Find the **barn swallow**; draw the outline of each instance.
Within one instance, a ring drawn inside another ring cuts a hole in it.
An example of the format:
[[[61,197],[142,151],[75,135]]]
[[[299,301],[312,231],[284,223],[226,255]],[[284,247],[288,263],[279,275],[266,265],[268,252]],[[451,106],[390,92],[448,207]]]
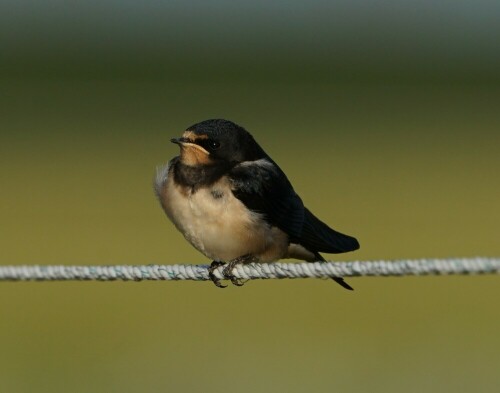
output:
[[[217,287],[224,287],[213,273],[218,266],[225,265],[223,275],[235,285],[244,285],[231,273],[236,264],[253,262],[266,263],[285,258],[293,258],[310,262],[326,261],[318,252],[333,253],[342,253],[359,249],[359,243],[355,238],[335,231],[317,218],[306,208],[285,174],[247,131],[233,122],[221,119],[213,119],[198,123],[188,128],[180,138],[175,138],[170,141],[180,146],[180,155],[175,157],[165,166],[158,168],[154,186],[156,194],[166,214],[176,227],[195,248],[213,261],[209,269],[210,278]],[[341,277],[333,277],[335,281],[346,289],[353,290]]]

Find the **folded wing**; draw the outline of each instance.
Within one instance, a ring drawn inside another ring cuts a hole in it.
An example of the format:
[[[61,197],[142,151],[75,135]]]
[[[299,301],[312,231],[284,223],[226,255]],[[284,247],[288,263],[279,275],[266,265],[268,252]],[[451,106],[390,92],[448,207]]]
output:
[[[305,207],[305,217],[299,243],[310,250],[329,253],[342,253],[352,251],[359,249],[359,244],[356,238],[346,235],[334,230],[317,218]]]
[[[287,177],[271,159],[262,159],[255,161],[242,163],[233,168],[229,177],[232,184],[232,193],[250,209],[261,214],[271,224],[279,228],[289,235],[291,243],[300,244],[312,252],[340,253],[352,251],[359,248],[359,243],[355,238],[335,231],[312,214],[303,204],[302,200],[295,192]]]
[[[261,159],[255,161],[245,162],[236,166],[230,173],[229,178],[232,184],[232,193],[251,210],[263,215],[264,219],[272,225],[279,228],[293,238],[299,238],[301,234],[304,221],[304,215],[305,211],[302,201],[293,189],[290,183],[279,167],[275,165],[272,161],[265,159]]]

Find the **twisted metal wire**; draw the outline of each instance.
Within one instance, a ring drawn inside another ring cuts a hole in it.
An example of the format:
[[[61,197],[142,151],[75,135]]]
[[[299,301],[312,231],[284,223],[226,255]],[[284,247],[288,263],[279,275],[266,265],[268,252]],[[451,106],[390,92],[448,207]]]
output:
[[[500,258],[486,257],[474,257],[476,258],[416,259],[341,262],[289,263],[280,263],[262,264],[254,263],[236,266],[233,273],[236,278],[245,280],[258,279],[312,278],[368,276],[446,275],[489,274],[500,274]],[[161,280],[186,280],[205,281],[209,280],[208,265],[195,265],[185,264],[163,265],[150,264],[152,265],[101,265],[97,266],[35,265],[0,266],[0,281],[75,281],[86,280],[109,281],[119,280],[126,281]],[[219,267],[213,272],[218,279],[225,279],[222,273],[223,267]]]

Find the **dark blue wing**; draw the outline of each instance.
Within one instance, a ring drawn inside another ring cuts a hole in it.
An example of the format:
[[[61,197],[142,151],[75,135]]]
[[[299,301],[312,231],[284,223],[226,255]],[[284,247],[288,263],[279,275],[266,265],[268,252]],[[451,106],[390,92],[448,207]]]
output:
[[[309,250],[314,251],[330,253],[342,253],[352,251],[359,249],[359,244],[356,238],[341,233],[331,228],[316,217],[306,208],[303,229],[300,239],[300,243]]]
[[[290,242],[300,244],[312,252],[342,253],[359,249],[359,243],[355,238],[335,231],[312,214],[303,204],[302,200],[295,192],[289,181],[279,167],[269,159],[262,159],[251,162],[246,162],[235,167],[230,173],[229,178],[232,184],[232,193],[251,210],[262,214],[266,221],[282,230],[289,235]]]
[[[289,235],[291,239],[296,239],[300,238],[304,222],[305,209],[301,199],[295,192],[289,181],[281,170],[277,165],[266,159],[259,160],[240,164],[233,168],[229,174],[229,178],[232,184],[232,188],[233,194],[247,206],[251,210],[263,215],[264,219],[272,225],[279,228]]]

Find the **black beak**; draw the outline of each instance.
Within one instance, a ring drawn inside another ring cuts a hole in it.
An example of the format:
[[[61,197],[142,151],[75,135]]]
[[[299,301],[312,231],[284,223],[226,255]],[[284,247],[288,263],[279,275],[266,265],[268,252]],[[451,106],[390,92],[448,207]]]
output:
[[[180,137],[182,138],[172,138],[171,141],[173,143],[180,145],[183,143],[188,142],[187,138]]]

